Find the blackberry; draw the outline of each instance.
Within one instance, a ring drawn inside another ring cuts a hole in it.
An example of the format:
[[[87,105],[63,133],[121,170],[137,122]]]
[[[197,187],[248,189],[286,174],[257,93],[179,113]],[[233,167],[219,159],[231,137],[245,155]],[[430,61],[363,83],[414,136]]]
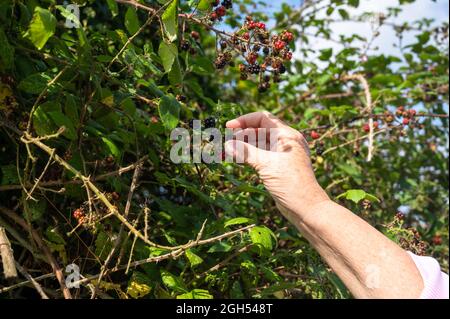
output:
[[[190,43],[188,41],[184,40],[181,43],[181,49],[184,51],[188,51],[190,48]]]
[[[228,9],[232,8],[233,5],[232,0],[223,0],[222,3],[223,6]]]
[[[245,81],[246,80],[248,79],[248,73],[244,72],[242,72],[240,76],[240,79]]]
[[[180,94],[176,96],[176,98],[178,101],[183,103],[187,101],[187,97],[183,95]]]
[[[263,52],[265,55],[269,55],[270,53],[270,48],[268,47],[264,47]]]
[[[227,43],[225,40],[221,40],[220,42],[220,46],[222,50],[226,49],[228,44]]]
[[[316,150],[316,154],[319,156],[323,155],[324,151],[325,151],[323,147],[324,146],[318,146]]]
[[[267,92],[270,87],[270,83],[268,82],[262,82],[264,83],[260,83],[260,85],[258,87],[258,91],[261,93]]]
[[[228,64],[227,63],[226,61],[222,59],[219,59],[215,61],[215,67],[220,70],[221,69],[226,68],[224,67]]]
[[[257,64],[253,64],[248,66],[248,72],[251,74],[259,74],[261,69],[259,65]]]
[[[287,69],[286,68],[282,63],[279,68],[279,73],[282,74],[286,73]]]
[[[208,118],[204,121],[204,123],[206,129],[210,128],[214,128],[216,125],[216,119],[212,117]]]

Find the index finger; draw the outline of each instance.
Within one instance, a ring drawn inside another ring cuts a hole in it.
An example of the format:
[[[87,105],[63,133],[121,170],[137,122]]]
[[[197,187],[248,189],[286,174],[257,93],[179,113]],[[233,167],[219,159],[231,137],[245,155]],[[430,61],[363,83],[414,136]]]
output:
[[[226,128],[239,128],[243,129],[250,128],[278,128],[286,126],[282,121],[275,116],[269,112],[256,112],[247,114],[226,123]]]

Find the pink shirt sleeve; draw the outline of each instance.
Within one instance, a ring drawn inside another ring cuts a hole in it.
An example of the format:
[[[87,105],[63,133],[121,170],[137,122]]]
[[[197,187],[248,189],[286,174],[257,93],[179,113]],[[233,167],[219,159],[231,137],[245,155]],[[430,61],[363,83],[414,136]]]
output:
[[[443,272],[442,272],[439,264],[434,258],[418,256],[410,252],[408,252],[412,258],[422,276],[424,283],[424,289],[420,297],[422,299],[449,299],[449,276]]]

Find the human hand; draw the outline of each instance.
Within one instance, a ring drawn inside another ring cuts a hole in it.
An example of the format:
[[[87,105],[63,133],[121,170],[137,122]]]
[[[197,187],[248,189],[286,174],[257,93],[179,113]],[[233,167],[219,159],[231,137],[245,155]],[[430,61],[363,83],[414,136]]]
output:
[[[227,128],[240,130],[235,133],[236,140],[226,142],[225,149],[227,156],[233,156],[239,162],[244,162],[256,169],[265,186],[275,200],[277,205],[285,216],[292,221],[292,213],[303,217],[318,204],[330,199],[317,182],[310,159],[308,144],[301,133],[287,125],[269,112],[259,112],[248,114],[226,123]]]

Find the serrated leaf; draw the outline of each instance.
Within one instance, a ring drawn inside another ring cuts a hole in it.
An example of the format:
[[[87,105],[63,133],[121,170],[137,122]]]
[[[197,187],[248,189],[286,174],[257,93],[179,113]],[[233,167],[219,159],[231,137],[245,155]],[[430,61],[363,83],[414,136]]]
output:
[[[162,61],[163,66],[166,73],[168,73],[171,71],[174,64],[175,60],[178,56],[178,49],[176,45],[174,44],[169,44],[163,41],[162,40],[159,47],[158,54]]]
[[[250,237],[252,241],[252,243],[258,246],[263,248],[268,251],[271,251],[273,248],[273,243],[272,239],[274,236],[272,231],[266,227],[264,226],[257,226],[259,227],[255,227],[250,230]]]
[[[39,94],[46,88],[47,84],[51,79],[50,78],[47,74],[43,73],[36,73],[27,77],[20,82],[18,88],[23,91],[27,93],[35,94]]]
[[[131,7],[128,7],[128,8],[125,15],[125,26],[130,35],[134,34],[139,30],[140,26],[139,20],[135,9]]]
[[[209,292],[209,291],[201,289],[195,289],[187,293],[179,295],[175,298],[180,299],[213,299],[213,297]]]
[[[212,5],[212,1],[210,0],[200,0],[198,3],[197,9],[203,11],[208,11],[210,9]]]
[[[164,285],[169,289],[176,292],[182,293],[186,293],[187,291],[186,286],[185,288],[184,284],[180,278],[174,275],[167,271],[162,269],[160,272],[161,274],[161,278]]]
[[[169,6],[167,8],[162,15],[162,19],[164,30],[164,32],[167,38],[170,42],[174,42],[177,38],[178,30],[178,0],[173,0]]]
[[[25,36],[30,39],[37,49],[42,49],[50,37],[54,34],[56,26],[56,19],[49,10],[40,7],[36,7],[34,11],[33,17],[30,24]]]
[[[243,217],[239,217],[230,220],[226,222],[225,221],[224,227],[228,227],[236,225],[247,224],[251,222],[251,219]]]
[[[135,271],[132,276],[128,284],[127,290],[127,294],[131,296],[132,298],[137,299],[143,298],[151,292],[151,282],[147,277],[146,275],[140,272]]]
[[[167,96],[163,96],[160,101],[159,106],[159,111],[160,117],[164,125],[168,130],[172,130],[178,125],[179,119],[180,106],[178,102],[175,98]]]
[[[349,190],[342,194],[338,196],[337,195],[337,199],[344,198],[348,200],[350,200],[357,204],[363,200],[369,200],[373,202],[373,201],[380,202],[378,198],[373,195],[367,193],[363,190],[351,189],[353,190]]]
[[[203,263],[203,259],[199,256],[194,253],[191,249],[190,249],[186,251],[185,254],[192,268],[194,268],[202,263]]]

